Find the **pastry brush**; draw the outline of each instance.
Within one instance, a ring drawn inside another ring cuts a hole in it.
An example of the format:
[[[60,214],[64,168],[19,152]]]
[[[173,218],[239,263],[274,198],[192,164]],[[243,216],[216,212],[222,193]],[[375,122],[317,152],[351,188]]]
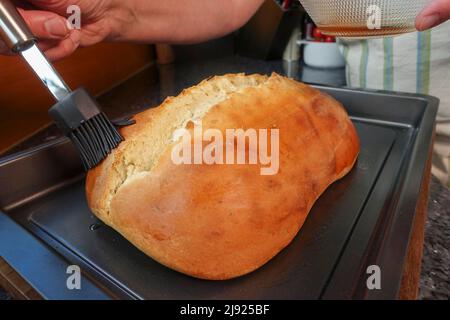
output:
[[[36,39],[15,7],[9,0],[0,0],[0,37],[13,53],[20,54],[44,84],[57,102],[48,112],[63,133],[70,138],[78,150],[86,170],[93,168],[98,164],[115,148],[119,145],[123,138],[100,108],[96,102],[86,90],[82,88],[72,91],[70,89],[42,52],[38,47]]]

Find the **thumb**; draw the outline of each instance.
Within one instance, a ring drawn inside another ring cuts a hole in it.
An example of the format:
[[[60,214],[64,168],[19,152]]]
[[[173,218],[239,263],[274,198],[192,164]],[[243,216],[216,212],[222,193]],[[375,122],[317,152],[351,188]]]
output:
[[[21,15],[29,27],[32,33],[40,40],[55,40],[64,39],[68,37],[71,33],[67,23],[66,19],[54,13],[45,11],[29,10],[18,9]],[[7,54],[11,52],[0,38],[0,55]]]
[[[32,32],[38,39],[61,39],[66,37],[70,34],[70,30],[66,19],[54,13],[46,11],[30,10],[27,11],[19,9],[19,10],[25,21],[26,21]]]
[[[435,0],[429,4],[419,15],[416,20],[416,26],[417,30],[422,31],[429,29],[438,25],[450,19],[450,0]]]

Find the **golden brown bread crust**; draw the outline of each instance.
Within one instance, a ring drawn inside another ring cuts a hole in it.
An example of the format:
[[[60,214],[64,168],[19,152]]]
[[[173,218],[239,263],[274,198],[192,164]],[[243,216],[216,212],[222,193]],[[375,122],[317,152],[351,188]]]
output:
[[[126,140],[101,164],[88,174],[86,188],[89,205],[97,216],[120,233],[142,251],[166,266],[195,277],[207,279],[228,279],[248,273],[263,265],[291,242],[303,224],[313,204],[329,185],[349,172],[355,163],[359,150],[359,141],[354,127],[341,105],[329,96],[308,86],[274,74],[269,78],[256,75],[252,76],[253,85],[228,94],[226,99],[212,106],[202,119],[203,129],[214,128],[224,132],[228,128],[279,128],[280,162],[278,175],[261,176],[258,165],[175,165],[171,160],[171,150],[174,144],[162,145],[159,154],[153,156],[158,160],[144,166],[138,163],[146,147],[152,148],[151,126],[164,121],[167,109],[180,110],[173,106],[175,98],[170,98],[161,107],[143,112],[135,117],[137,124],[121,130]],[[209,84],[224,80],[237,81],[244,75],[228,75],[208,80]],[[181,94],[188,95],[194,94],[191,88]],[[127,159],[134,151],[136,155],[133,161]],[[200,86],[209,85],[205,81]]]

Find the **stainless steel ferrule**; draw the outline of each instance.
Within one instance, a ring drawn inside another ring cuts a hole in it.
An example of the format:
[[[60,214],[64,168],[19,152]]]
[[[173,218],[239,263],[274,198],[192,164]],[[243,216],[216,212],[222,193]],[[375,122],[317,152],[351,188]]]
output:
[[[22,51],[30,47],[34,43],[36,39],[28,27],[26,23],[16,8],[10,0],[0,0],[0,37],[5,43],[12,51],[17,53]]]

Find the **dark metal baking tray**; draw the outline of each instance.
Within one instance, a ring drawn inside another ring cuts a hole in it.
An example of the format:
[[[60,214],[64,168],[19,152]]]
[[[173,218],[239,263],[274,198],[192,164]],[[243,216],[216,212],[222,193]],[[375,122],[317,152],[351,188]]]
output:
[[[215,282],[191,278],[162,266],[136,249],[112,229],[101,224],[88,209],[84,194],[84,178],[79,161],[73,148],[67,140],[54,141],[33,150],[0,160],[0,207],[4,212],[0,217],[18,224],[53,250],[67,262],[80,265],[87,278],[104,289],[113,297],[155,299],[266,299],[397,298],[412,223],[428,154],[431,144],[438,102],[434,97],[377,92],[371,92],[318,86],[320,89],[334,96],[345,105],[355,124],[361,140],[361,153],[354,169],[345,177],[331,186],[316,203],[299,233],[290,245],[266,265],[251,274],[232,280]],[[371,291],[366,288],[366,267],[373,264],[380,266],[382,273],[382,290]],[[45,270],[34,270],[47,276]]]

